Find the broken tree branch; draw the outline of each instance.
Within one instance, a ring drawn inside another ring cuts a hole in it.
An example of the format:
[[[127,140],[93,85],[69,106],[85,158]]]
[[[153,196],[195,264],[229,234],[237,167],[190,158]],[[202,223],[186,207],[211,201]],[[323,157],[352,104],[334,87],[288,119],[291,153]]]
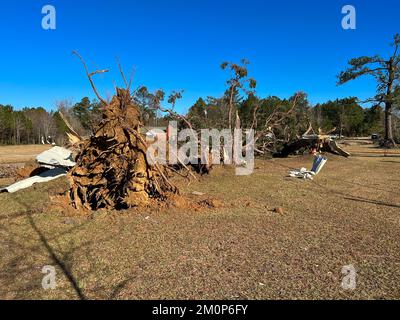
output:
[[[100,95],[93,81],[92,77],[97,74],[100,74],[105,73],[109,71],[108,69],[101,70],[97,70],[93,72],[90,72],[85,61],[81,55],[76,51],[75,50],[71,53],[77,56],[81,61],[85,69],[86,73],[87,76],[94,92],[99,100],[105,105],[107,105],[107,103]]]

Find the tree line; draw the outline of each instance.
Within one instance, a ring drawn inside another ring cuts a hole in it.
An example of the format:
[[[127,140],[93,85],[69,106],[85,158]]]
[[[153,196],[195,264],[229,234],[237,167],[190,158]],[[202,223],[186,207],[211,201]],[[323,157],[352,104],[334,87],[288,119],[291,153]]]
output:
[[[68,101],[62,101],[57,103],[57,111],[48,111],[41,107],[27,107],[17,111],[13,106],[0,104],[0,144],[50,144],[55,143],[59,145],[63,145],[67,138],[65,134],[68,130],[66,125],[60,115],[61,111],[79,133],[85,135],[91,130],[93,123],[98,121],[100,116],[99,108],[100,104],[95,100],[91,101],[85,96],[79,103],[73,104]]]
[[[367,136],[373,133],[383,134],[383,119],[384,113],[382,107],[377,105],[369,108],[364,108],[357,102],[357,98],[353,97],[335,100],[311,106],[305,93],[300,93],[300,98],[294,111],[288,117],[282,125],[282,129],[285,133],[287,140],[305,133],[310,125],[315,129],[321,128],[324,131],[330,131],[336,128],[333,132],[339,135],[350,137],[361,136]],[[270,96],[262,99],[252,95],[243,100],[240,100],[235,103],[241,123],[242,128],[251,128],[254,120],[253,116],[256,108],[258,106],[256,121],[262,123],[277,109],[283,112],[287,112],[292,106],[295,95],[287,99],[282,99],[276,96]],[[227,127],[221,119],[227,119],[228,110],[221,105],[213,98],[199,98],[196,102],[190,109],[188,113],[188,118],[199,128],[222,128]]]
[[[377,82],[376,95],[365,101],[360,101],[355,97],[349,97],[312,105],[308,100],[307,94],[303,92],[295,93],[292,97],[285,99],[276,96],[260,97],[256,93],[257,81],[249,76],[247,67],[249,63],[245,58],[239,63],[225,62],[221,64],[221,69],[228,74],[226,82],[226,89],[222,97],[211,97],[199,98],[194,105],[190,107],[186,115],[182,115],[175,111],[176,102],[182,98],[183,91],[172,91],[168,96],[161,89],[151,93],[144,85],[132,91],[133,99],[140,109],[143,124],[147,126],[165,126],[170,119],[178,120],[181,127],[191,127],[195,129],[210,128],[223,129],[237,127],[254,129],[258,135],[256,139],[266,145],[276,147],[276,142],[283,144],[299,137],[310,129],[333,132],[341,136],[363,136],[375,133],[383,135],[383,146],[393,146],[400,141],[400,35],[395,35],[392,45],[394,49],[392,55],[387,58],[376,56],[366,56],[350,59],[348,68],[338,75],[338,86],[362,76],[373,76]],[[10,105],[0,105],[0,144],[30,144],[51,143],[64,144],[67,127],[62,118],[67,119],[77,132],[84,136],[90,134],[95,124],[99,122],[101,115],[101,107],[107,104],[95,90],[98,100],[92,101],[86,97],[74,104],[69,101],[57,102],[57,111],[47,111],[41,107],[16,110]],[[361,105],[366,101],[372,106],[364,109]]]
[[[31,144],[52,143],[63,144],[66,138],[65,134],[67,127],[60,116],[60,112],[66,117],[76,131],[83,135],[88,135],[93,127],[100,119],[100,110],[101,104],[97,101],[84,97],[80,102],[73,104],[67,101],[57,103],[57,111],[47,111],[41,107],[16,110],[10,105],[0,105],[0,144]],[[370,135],[374,133],[384,134],[384,109],[378,105],[363,109],[355,97],[334,100],[312,106],[309,102],[305,93],[299,93],[295,109],[285,120],[281,125],[279,134],[281,139],[287,141],[302,135],[311,124],[313,128],[329,131],[336,128],[335,134],[349,137]],[[275,96],[260,98],[252,93],[244,98],[237,92],[232,97],[229,91],[225,96],[221,98],[209,97],[205,98],[199,98],[189,110],[186,117],[196,129],[211,128],[220,129],[229,128],[229,113],[239,116],[242,128],[249,128],[254,127],[255,130],[266,121],[276,109],[283,113],[290,111],[295,95],[285,100]],[[161,90],[158,95],[146,93],[146,99],[143,98],[144,87],[141,87],[141,93],[136,93],[138,103],[142,112],[142,119],[145,125],[152,127],[157,126],[164,126],[171,119],[171,115],[158,113],[156,105],[161,104]],[[394,137],[400,141],[400,119],[396,116],[394,122]],[[174,98],[170,96],[168,101],[172,102]],[[256,120],[256,124],[252,123]]]

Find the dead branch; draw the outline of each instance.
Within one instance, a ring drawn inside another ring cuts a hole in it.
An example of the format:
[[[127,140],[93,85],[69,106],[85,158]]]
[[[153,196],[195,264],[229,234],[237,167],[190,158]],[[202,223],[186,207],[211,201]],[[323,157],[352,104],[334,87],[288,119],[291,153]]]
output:
[[[131,78],[129,83],[127,80],[121,64],[119,58],[117,58],[117,63],[119,70],[120,73],[126,87],[126,90],[130,90],[130,86],[132,81],[132,78]]]
[[[105,73],[109,71],[108,69],[101,70],[97,70],[93,72],[90,72],[85,61],[81,55],[76,51],[73,51],[72,54],[76,55],[81,61],[85,69],[86,73],[87,76],[94,92],[99,100],[105,105],[107,105],[107,103],[100,95],[93,81],[92,77],[97,74],[100,74]]]
[[[68,130],[72,133],[73,137],[74,135],[77,139],[82,140],[83,140],[81,136],[77,133],[69,122],[66,118],[61,111],[58,111],[58,113],[66,126],[67,126]]]
[[[192,125],[188,119],[185,116],[181,115],[174,111],[167,108],[164,108],[160,106],[158,106],[155,108],[162,112],[167,113],[171,116],[179,119],[183,121],[189,128],[189,129],[194,130]]]
[[[306,135],[310,134],[310,132],[313,132],[313,128],[311,123],[310,122],[309,127],[303,135],[303,136]]]
[[[250,129],[252,129],[257,128],[257,114],[259,107],[259,105],[257,104],[254,109],[253,112],[253,121]]]
[[[298,98],[300,94],[298,92],[294,99],[291,107],[288,111],[284,112],[278,111],[279,107],[278,105],[266,120],[264,126],[262,130],[257,131],[254,141],[256,143],[263,137],[269,134],[273,133],[273,129],[280,126],[284,120],[288,118],[295,109],[297,105]],[[257,122],[256,116],[257,106],[253,114],[253,123],[252,127]],[[274,138],[267,145],[273,145],[278,141]],[[267,149],[264,143],[263,148]],[[257,148],[259,153],[260,148]]]

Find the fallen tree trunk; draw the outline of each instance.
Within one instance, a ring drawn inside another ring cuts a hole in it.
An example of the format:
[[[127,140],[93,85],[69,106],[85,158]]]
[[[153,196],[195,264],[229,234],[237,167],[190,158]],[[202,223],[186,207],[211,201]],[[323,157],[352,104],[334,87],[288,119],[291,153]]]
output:
[[[95,133],[84,142],[81,150],[76,157],[76,166],[69,172],[68,177],[71,186],[69,194],[71,202],[75,208],[80,209],[95,210],[103,208],[114,209],[121,209],[148,204],[151,198],[164,199],[168,193],[177,193],[178,189],[168,180],[162,166],[150,165],[146,155],[147,145],[139,130],[141,125],[139,108],[132,102],[129,90],[117,89],[117,95],[113,97],[112,101],[103,108],[102,120],[95,129]]]
[[[274,157],[280,158],[284,158],[290,156],[288,155],[294,154],[302,150],[302,149],[306,149],[318,151],[322,151],[327,152],[346,157],[350,157],[350,153],[347,152],[337,145],[336,141],[335,141],[325,135],[315,135],[311,136],[302,138],[286,144],[281,151],[275,154],[274,153]]]
[[[335,153],[342,156],[346,157],[350,157],[350,153],[347,152],[341,148],[340,148],[336,142],[336,141],[331,140],[327,142],[327,147],[330,152]]]
[[[311,148],[312,144],[312,141],[304,139],[300,139],[293,142],[286,144],[280,152],[275,154],[274,156],[278,158],[284,158],[289,156],[290,155],[295,153],[300,150],[304,148]]]

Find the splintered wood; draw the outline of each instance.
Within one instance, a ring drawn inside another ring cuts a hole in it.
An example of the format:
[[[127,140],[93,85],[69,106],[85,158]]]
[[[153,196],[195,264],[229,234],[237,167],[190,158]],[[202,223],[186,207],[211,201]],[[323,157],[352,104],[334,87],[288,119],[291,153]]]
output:
[[[163,167],[150,165],[146,155],[147,145],[139,129],[141,125],[139,109],[132,101],[129,90],[117,89],[117,95],[113,97],[112,101],[104,107],[102,120],[97,127],[94,134],[84,142],[83,146],[76,158],[76,166],[69,172],[68,177],[71,186],[69,194],[73,206],[78,209],[96,210],[101,208],[114,209],[121,209],[148,204],[151,198],[164,199],[168,193],[178,193],[177,188],[168,180]]]

